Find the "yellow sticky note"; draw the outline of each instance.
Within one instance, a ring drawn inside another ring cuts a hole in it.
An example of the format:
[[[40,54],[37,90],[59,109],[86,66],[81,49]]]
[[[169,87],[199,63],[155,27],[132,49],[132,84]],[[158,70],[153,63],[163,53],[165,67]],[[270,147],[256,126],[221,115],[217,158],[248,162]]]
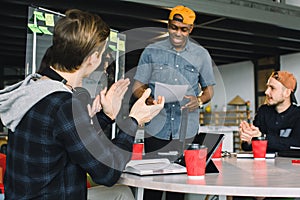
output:
[[[39,26],[38,28],[45,34],[49,35],[53,35],[48,29],[47,27],[43,26]]]
[[[55,23],[54,22],[54,15],[53,14],[45,13],[45,20],[46,26],[50,26],[53,27]]]
[[[111,31],[110,34],[110,40],[111,42],[115,42],[116,44],[117,40],[117,33],[113,31]]]
[[[43,12],[34,11],[34,14],[37,19],[41,21],[45,21],[45,19],[43,13]]]
[[[121,40],[119,40],[118,46],[118,50],[123,51],[125,51],[125,41]]]
[[[36,26],[38,25],[32,24],[28,24],[28,28],[34,33],[42,33],[42,31]]]

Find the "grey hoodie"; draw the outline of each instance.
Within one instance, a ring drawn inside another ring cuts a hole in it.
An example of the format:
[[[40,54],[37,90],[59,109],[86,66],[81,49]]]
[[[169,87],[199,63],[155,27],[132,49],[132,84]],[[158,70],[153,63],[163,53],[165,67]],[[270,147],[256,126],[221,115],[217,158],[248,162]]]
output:
[[[31,108],[38,102],[45,97],[50,94],[59,91],[71,92],[72,91],[61,82],[48,79],[40,79],[42,76],[39,74],[31,74],[22,81],[8,87],[0,91],[0,117],[3,124],[13,132],[23,117],[27,112]]]

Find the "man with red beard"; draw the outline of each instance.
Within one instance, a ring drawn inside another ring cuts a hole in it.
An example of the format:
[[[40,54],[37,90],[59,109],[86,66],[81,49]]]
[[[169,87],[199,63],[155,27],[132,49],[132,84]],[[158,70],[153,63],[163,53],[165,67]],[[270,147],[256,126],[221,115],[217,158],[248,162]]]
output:
[[[275,152],[289,150],[291,146],[300,146],[300,109],[297,105],[297,102],[295,97],[295,93],[297,82],[293,74],[286,71],[276,71],[271,74],[266,85],[267,87],[265,92],[266,96],[266,103],[259,108],[252,125],[244,121],[240,125],[240,138],[242,141],[242,150],[251,150],[251,141],[253,137],[265,136],[268,141],[267,152]]]

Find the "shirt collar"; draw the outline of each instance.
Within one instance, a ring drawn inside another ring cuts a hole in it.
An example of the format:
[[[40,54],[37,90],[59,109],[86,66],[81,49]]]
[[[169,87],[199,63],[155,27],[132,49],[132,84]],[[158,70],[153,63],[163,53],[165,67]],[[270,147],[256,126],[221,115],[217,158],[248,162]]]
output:
[[[184,48],[181,52],[190,50],[191,46],[191,43],[188,37],[187,42]],[[168,48],[172,50],[176,51],[173,45],[171,44],[170,39],[169,37],[167,40],[167,42]]]

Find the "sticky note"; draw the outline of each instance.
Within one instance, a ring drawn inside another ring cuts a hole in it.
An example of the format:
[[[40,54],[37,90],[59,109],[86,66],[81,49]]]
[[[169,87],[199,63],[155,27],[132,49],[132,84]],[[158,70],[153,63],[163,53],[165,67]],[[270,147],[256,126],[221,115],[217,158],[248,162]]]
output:
[[[45,19],[43,13],[43,12],[34,11],[34,14],[37,19],[41,21],[45,21]]]
[[[116,44],[117,40],[117,33],[112,31],[110,33],[110,40],[111,42],[115,42]]]
[[[34,33],[42,33],[42,31],[36,26],[38,25],[32,24],[28,24],[28,28]]]
[[[45,34],[49,35],[53,35],[48,29],[48,27],[42,26],[37,27]]]
[[[121,51],[125,51],[125,41],[121,40],[119,40],[118,45],[118,49]]]
[[[49,26],[54,27],[54,23],[55,25],[54,20],[54,15],[53,14],[45,13],[45,20],[46,26]]]
[[[109,49],[110,47],[113,51],[117,51],[117,49],[115,45],[109,45]]]

